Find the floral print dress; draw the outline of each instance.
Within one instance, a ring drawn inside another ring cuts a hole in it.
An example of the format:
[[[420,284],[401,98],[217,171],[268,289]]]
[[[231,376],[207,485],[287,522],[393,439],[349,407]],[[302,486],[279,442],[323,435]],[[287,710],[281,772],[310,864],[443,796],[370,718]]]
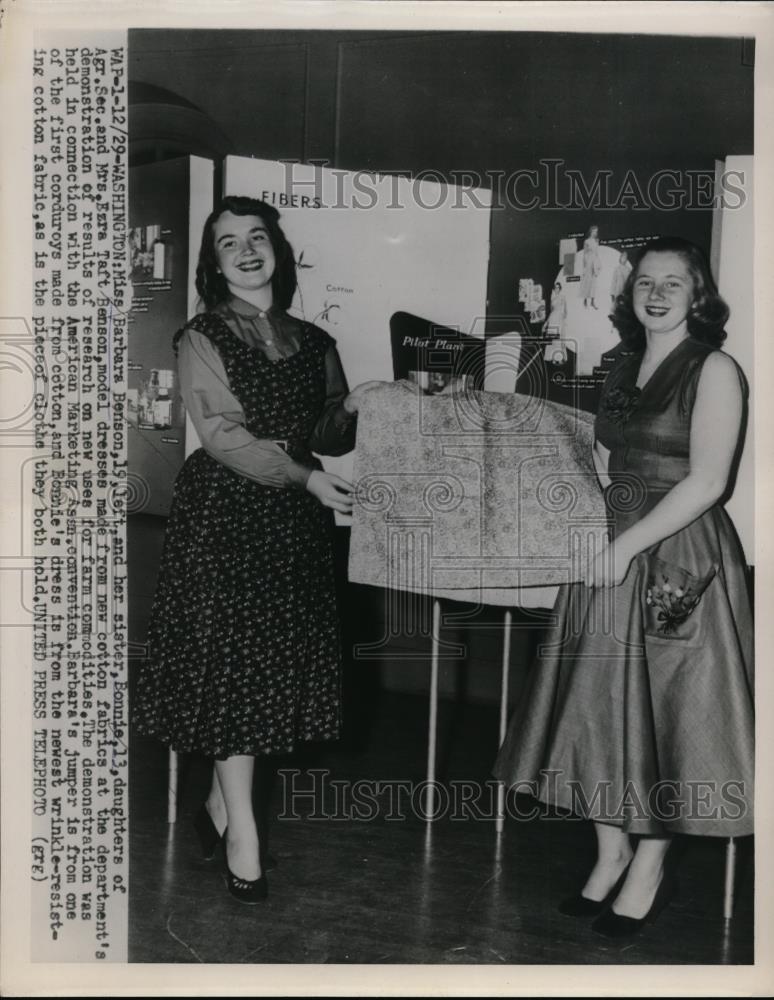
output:
[[[226,467],[200,448],[189,456],[176,481],[156,595],[148,632],[149,654],[139,679],[133,720],[139,731],[159,738],[177,751],[195,750],[220,759],[239,754],[257,755],[292,751],[298,741],[333,739],[338,736],[340,709],[340,650],[334,586],[331,512],[306,490],[262,485]],[[255,437],[282,441],[295,460],[319,468],[307,445],[326,398],[325,357],[332,340],[319,327],[307,326],[298,352],[275,362],[241,340],[217,314],[198,315],[189,325],[211,338],[223,361],[230,385],[242,405],[247,428]]]
[[[495,765],[496,776],[556,806],[643,835],[678,833],[739,837],[753,832],[753,633],[744,557],[731,521],[720,504],[715,504],[690,524],[633,559],[625,580],[615,589],[589,589],[580,584],[561,588],[555,609],[555,624],[548,632]],[[623,355],[606,379],[596,424],[596,436],[610,452],[608,470],[612,482],[604,494],[615,533],[620,533],[651,510],[688,473],[691,415],[702,364],[713,349],[688,337],[669,354],[641,390],[636,387],[641,354]]]

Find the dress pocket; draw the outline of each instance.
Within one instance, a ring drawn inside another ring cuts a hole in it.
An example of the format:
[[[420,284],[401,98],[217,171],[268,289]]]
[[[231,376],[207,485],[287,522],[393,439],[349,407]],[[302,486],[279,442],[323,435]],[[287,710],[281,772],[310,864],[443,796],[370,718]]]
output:
[[[714,564],[707,573],[700,577],[675,564],[646,553],[644,557],[645,563],[643,605],[643,629],[646,636],[660,639],[690,641],[699,637],[702,616],[699,607],[703,594],[714,578],[719,568]]]

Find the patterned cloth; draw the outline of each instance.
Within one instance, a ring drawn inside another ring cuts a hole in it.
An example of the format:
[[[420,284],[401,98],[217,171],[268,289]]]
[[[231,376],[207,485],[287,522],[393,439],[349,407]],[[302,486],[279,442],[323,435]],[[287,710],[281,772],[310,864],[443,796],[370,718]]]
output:
[[[606,511],[592,462],[592,418],[569,408],[524,395],[478,392],[425,396],[400,382],[369,391],[360,409],[354,475],[357,492],[351,539],[349,575],[353,582],[495,605],[551,607],[556,592],[551,585],[577,580],[584,574],[589,553],[593,554],[607,528]]]
[[[290,752],[298,741],[332,739],[338,735],[340,700],[340,654],[334,589],[331,513],[305,490],[266,486],[235,473],[200,449],[190,455],[176,481],[156,597],[148,633],[150,652],[139,680],[134,720],[140,731],[159,738],[178,751],[197,750],[220,759],[233,755]],[[285,439],[295,460],[320,468],[306,446],[326,398],[325,358],[332,339],[316,327],[308,326],[297,353],[275,362],[240,340],[216,314],[197,316],[189,325],[210,337],[222,358],[231,387],[243,407],[247,429],[258,438]]]
[[[581,585],[562,588],[555,609],[556,625],[550,629],[531,673],[529,687],[515,713],[495,767],[495,776],[508,783],[523,782],[543,801],[642,835],[677,833],[739,837],[753,832],[753,631],[743,552],[723,506],[715,505],[687,526],[636,557],[620,587],[590,590]],[[690,338],[681,342],[664,360],[640,392],[635,388],[642,355],[625,355],[608,376],[600,404],[596,434],[610,452],[608,467],[612,482],[606,494],[618,534],[645,515],[688,473],[691,415],[702,365],[712,349]]]

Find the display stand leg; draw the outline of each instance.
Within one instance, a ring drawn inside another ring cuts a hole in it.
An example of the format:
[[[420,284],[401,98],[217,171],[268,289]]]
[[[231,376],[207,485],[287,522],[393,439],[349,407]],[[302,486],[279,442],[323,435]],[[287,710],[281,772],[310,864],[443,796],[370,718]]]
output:
[[[440,616],[440,602],[436,599],[433,603],[432,638],[428,739],[427,772],[426,778],[427,784],[426,819],[429,823],[434,817],[435,811],[436,791],[435,786],[436,768],[437,723],[439,676]]]
[[[178,771],[178,755],[175,751],[170,749],[168,759],[168,823],[172,824],[176,822],[177,812]]]
[[[728,922],[732,919],[734,904],[735,873],[736,861],[736,844],[734,838],[729,838],[726,847],[725,882],[723,912],[724,920]]]
[[[509,609],[504,612],[504,630],[501,675],[501,689],[499,735],[498,747],[502,746],[507,731],[508,713],[509,679],[509,671],[512,613]],[[498,834],[503,832],[505,813],[505,782],[498,782],[497,797],[496,830]]]

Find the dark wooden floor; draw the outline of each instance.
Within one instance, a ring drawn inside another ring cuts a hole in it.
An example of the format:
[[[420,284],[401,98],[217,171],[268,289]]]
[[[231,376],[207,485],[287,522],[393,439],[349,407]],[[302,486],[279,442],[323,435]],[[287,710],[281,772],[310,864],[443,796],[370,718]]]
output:
[[[752,843],[740,842],[735,919],[727,928],[722,919],[724,843],[707,838],[680,838],[675,846],[680,853],[680,894],[655,922],[633,940],[614,944],[594,934],[586,922],[560,916],[554,907],[563,895],[574,890],[594,860],[593,831],[588,823],[563,819],[508,820],[503,836],[497,837],[492,820],[443,818],[429,825],[407,808],[396,809],[401,818],[387,819],[390,803],[386,792],[377,797],[379,815],[369,820],[357,819],[348,799],[356,782],[421,782],[424,778],[427,704],[423,697],[380,690],[377,664],[365,663],[348,672],[345,738],[338,744],[306,750],[301,757],[279,760],[281,769],[297,769],[296,788],[310,786],[314,773],[320,790],[324,771],[329,785],[316,799],[297,798],[298,818],[278,818],[272,825],[271,850],[279,865],[269,876],[269,900],[255,907],[242,906],[226,893],[217,862],[201,861],[190,819],[207,791],[209,764],[195,757],[183,760],[178,823],[166,823],[166,749],[136,734],[132,737],[130,956],[131,962],[202,963],[678,964],[750,963],[753,959]],[[497,710],[491,706],[441,702],[440,722],[442,771],[448,787],[462,780],[486,784],[496,750]],[[142,640],[159,543],[154,530],[142,525],[130,537],[131,553],[136,556],[132,574],[132,638]],[[288,779],[276,783],[272,812],[288,812]]]

